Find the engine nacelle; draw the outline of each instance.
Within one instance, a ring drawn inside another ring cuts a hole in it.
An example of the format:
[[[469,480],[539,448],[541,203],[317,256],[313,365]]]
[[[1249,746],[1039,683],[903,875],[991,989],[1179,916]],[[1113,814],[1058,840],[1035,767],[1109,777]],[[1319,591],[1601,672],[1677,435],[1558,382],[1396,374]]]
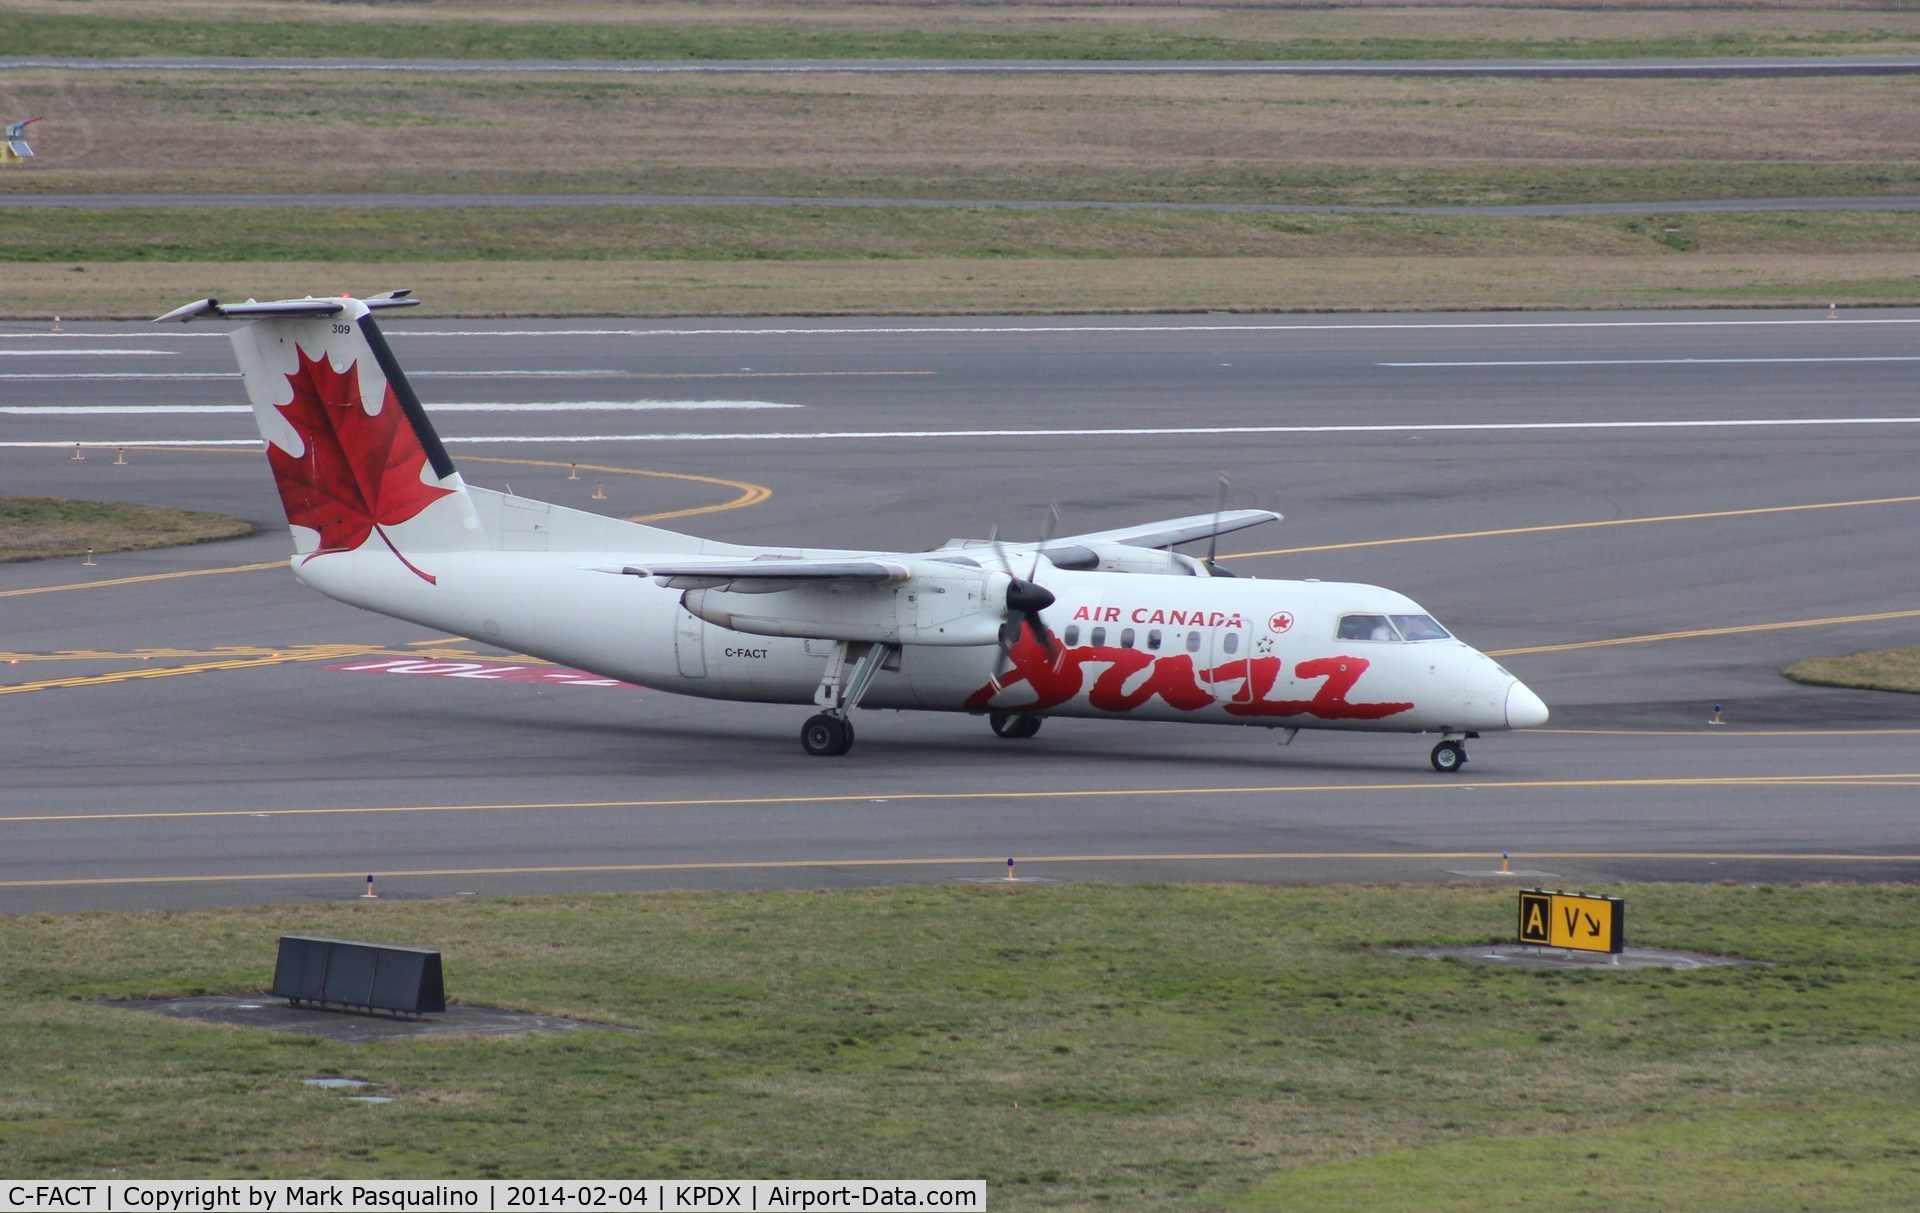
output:
[[[898,644],[969,646],[996,644],[1006,618],[1005,601],[1010,577],[1000,572],[983,576],[930,577],[918,573],[911,581],[891,584],[814,583],[772,593],[744,593],[719,589],[696,589],[685,591],[681,603],[690,613],[717,626],[753,635]]]
[[[1167,576],[1210,576],[1202,561],[1174,551],[1104,542],[1078,542],[1046,549],[1047,559],[1056,566],[1065,569]]]

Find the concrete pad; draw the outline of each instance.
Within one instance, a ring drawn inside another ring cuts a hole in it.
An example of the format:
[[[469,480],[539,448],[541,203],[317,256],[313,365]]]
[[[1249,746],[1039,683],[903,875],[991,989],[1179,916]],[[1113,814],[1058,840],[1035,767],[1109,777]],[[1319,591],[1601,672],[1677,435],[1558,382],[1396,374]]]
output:
[[[447,1012],[420,1019],[400,1019],[295,1007],[267,996],[234,995],[168,999],[104,1000],[95,1004],[208,1023],[305,1034],[353,1044],[408,1039],[508,1035],[536,1032],[561,1032],[581,1030],[634,1031],[620,1026],[462,1004],[450,1005]]]
[[[1390,954],[1416,956],[1437,960],[1450,958],[1466,962],[1535,970],[1626,970],[1652,968],[1689,969],[1757,966],[1768,962],[1740,958],[1645,948],[1627,947],[1619,954],[1591,953],[1516,944],[1480,945],[1389,949]]]

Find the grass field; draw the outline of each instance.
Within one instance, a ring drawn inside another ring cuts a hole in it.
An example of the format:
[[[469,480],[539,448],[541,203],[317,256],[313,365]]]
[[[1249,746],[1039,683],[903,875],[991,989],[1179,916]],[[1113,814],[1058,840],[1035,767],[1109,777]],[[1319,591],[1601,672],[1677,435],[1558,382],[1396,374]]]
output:
[[[0,110],[50,115],[34,128],[36,161],[0,172],[0,192],[582,192],[1423,206],[1920,192],[1920,77],[1604,81],[1129,77],[676,76],[672,77],[167,73],[24,71],[0,75]]]
[[[1038,314],[1177,311],[1309,312],[1379,310],[1408,311],[1739,306],[1796,307],[1911,305],[1920,297],[1920,265],[1913,256],[1862,253],[1688,257],[1360,256],[1269,258],[956,259],[787,261],[302,262],[15,264],[6,266],[0,315],[49,323],[51,317],[147,319],[197,298],[266,299],[413,288],[427,316],[609,316]]]
[[[182,224],[167,210],[0,211],[0,263],[223,262],[307,261],[373,264],[466,261],[661,261],[686,262],[971,259],[1105,260],[1118,258],[1481,257],[1647,257],[1667,260],[1762,254],[1880,254],[1895,258],[1920,255],[1920,212],[1764,212],[1532,218],[1374,214],[1292,214],[1143,211],[726,206],[594,207],[341,210],[312,208],[222,210],[218,223]]]
[[[252,534],[254,527],[245,521],[207,513],[137,505],[29,497],[0,497],[0,562],[83,556],[89,549],[97,553],[145,549],[213,541]]]
[[[1889,650],[1858,652],[1839,657],[1811,659],[1790,665],[1783,673],[1791,679],[1812,684],[1920,694],[1920,647]]]
[[[1920,77],[1587,81],[1118,76],[681,76],[21,71],[0,74],[0,111],[44,114],[33,164],[0,172],[0,193],[223,192],[547,192],[1421,206],[1920,193]],[[114,214],[0,209],[1,316],[140,317],[206,281],[240,296],[342,289],[342,279],[432,286],[447,312],[498,312],[509,276],[520,308],[545,314],[794,313],[1904,304],[1920,301],[1920,270],[1909,217],[1793,215],[1571,220],[1069,212],[650,208],[383,212],[166,209]],[[1175,54],[1151,40],[1256,41],[1274,54],[1398,55],[1626,55],[1897,51],[1920,43],[1920,11],[1815,3],[1788,9],[1392,5],[1298,6],[778,4],[325,4],[20,0],[9,8],[9,37],[79,21],[56,37],[158,22],[174,37],[232,38],[245,53],[267,53],[282,40],[370,39],[387,54],[428,53],[408,38],[481,40],[436,53],[615,56],[662,31],[714,42],[710,54],[761,53],[730,37],[818,48],[819,40],[877,38],[863,53],[919,54],[900,40],[1036,38],[1084,42],[1075,55],[1133,40],[1134,53]]]
[[[1920,1177],[1920,959],[1909,939],[1920,901],[1915,887],[1649,887],[1628,889],[1630,943],[1739,955],[1768,963],[1740,969],[1533,973],[1383,954],[1371,945],[1510,939],[1511,889],[993,886],[868,891],[380,903],[178,914],[30,916],[0,919],[0,1056],[0,1152],[11,1175],[107,1176],[985,1177],[994,1208],[1536,1209],[1546,1189],[1567,1210],[1906,1209]],[[441,948],[455,999],[616,1023],[635,1032],[353,1046],[140,1016],[81,1000],[263,989],[280,932],[302,932]],[[395,1103],[357,1106],[300,1084],[323,1074],[369,1079]]]
[[[1596,14],[1557,3],[1492,5],[1251,3],[1222,8],[1180,5],[1013,4],[988,6],[867,3],[618,4],[610,0],[553,4],[274,4],[246,0],[158,4],[155,0],[103,0],[80,7],[53,0],[18,0],[10,6],[7,53],[76,56],[214,55],[279,57],[362,56],[418,58],[679,60],[880,58],[1125,60],[1604,58],[1850,54],[1898,51],[1920,39],[1920,27],[1901,6],[1802,0],[1792,8],[1659,5],[1617,0]]]
[[[1876,304],[1909,303],[1920,290],[1920,216],[1900,212],[1725,214],[1538,219],[1466,217],[725,207],[695,208],[415,211],[229,210],[220,226],[171,227],[164,212],[0,212],[0,260],[10,285],[0,316],[148,318],[192,297],[245,298],[414,287],[436,315],[514,312],[557,315],[943,313],[1177,310],[1292,310]]]

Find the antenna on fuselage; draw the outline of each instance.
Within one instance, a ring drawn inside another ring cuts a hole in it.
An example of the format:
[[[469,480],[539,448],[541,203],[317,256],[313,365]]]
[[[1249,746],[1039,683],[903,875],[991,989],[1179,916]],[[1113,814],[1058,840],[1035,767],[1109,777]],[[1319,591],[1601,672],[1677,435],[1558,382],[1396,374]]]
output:
[[[1231,577],[1235,575],[1221,568],[1217,563],[1217,548],[1220,526],[1227,494],[1231,481],[1224,470],[1217,474],[1216,498],[1213,516],[1213,530],[1209,537],[1208,550],[1203,563],[1211,576]]]

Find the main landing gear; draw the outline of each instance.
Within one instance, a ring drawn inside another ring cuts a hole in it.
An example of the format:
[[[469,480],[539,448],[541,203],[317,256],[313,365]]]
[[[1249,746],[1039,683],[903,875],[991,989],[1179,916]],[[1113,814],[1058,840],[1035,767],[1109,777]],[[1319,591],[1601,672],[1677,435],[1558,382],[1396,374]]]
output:
[[[897,651],[897,647],[882,643],[837,641],[814,699],[824,711],[809,718],[802,727],[800,737],[803,748],[810,756],[821,757],[845,755],[853,746],[854,732],[848,715],[859,703],[880,670]]]
[[[1467,733],[1449,734],[1432,749],[1430,761],[1435,771],[1444,774],[1457,773],[1468,761],[1462,741],[1477,737],[1477,733]]]
[[[800,734],[802,746],[809,755],[818,757],[843,755],[849,751],[854,741],[854,732],[850,721],[844,718],[823,714],[816,714],[808,719],[803,726]]]
[[[996,712],[989,714],[989,723],[994,733],[1004,739],[1024,739],[1033,737],[1040,729],[1044,719],[1037,716]]]

